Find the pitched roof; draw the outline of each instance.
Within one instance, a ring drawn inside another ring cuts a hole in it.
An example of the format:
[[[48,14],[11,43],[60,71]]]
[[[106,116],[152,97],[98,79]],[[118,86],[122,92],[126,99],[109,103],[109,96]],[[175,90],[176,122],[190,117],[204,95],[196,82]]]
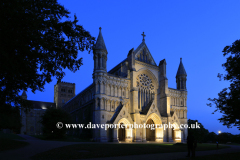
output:
[[[151,100],[143,109],[141,113],[142,114],[146,115],[148,112],[153,102],[153,100]]]
[[[136,60],[137,55],[140,54],[141,51],[145,48],[146,49],[146,53],[148,54],[151,61],[152,61],[152,65],[156,65],[156,63],[151,54],[145,42],[145,41],[146,40],[142,41],[142,43],[138,46],[136,50],[134,50],[135,58]]]
[[[182,62],[182,58],[180,58],[180,62],[176,76],[185,75],[187,76],[187,74],[184,67]]]
[[[98,50],[102,49],[100,50],[106,50],[107,51],[104,41],[101,31],[101,26],[99,29],[99,33],[96,44],[95,43],[94,49],[100,49]]]
[[[37,101],[29,100],[32,104],[33,105],[33,109],[47,109],[47,107],[52,107],[56,108],[56,103],[48,102]]]
[[[117,107],[115,112],[113,116],[110,121],[112,123],[113,123],[122,109],[123,107],[124,106],[120,103],[121,104]]]

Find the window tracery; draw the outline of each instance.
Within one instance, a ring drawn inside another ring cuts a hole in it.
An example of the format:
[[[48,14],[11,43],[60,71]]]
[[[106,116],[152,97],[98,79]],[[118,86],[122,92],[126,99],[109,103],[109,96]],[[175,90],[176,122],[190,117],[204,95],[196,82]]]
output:
[[[145,74],[140,74],[139,76],[138,74],[137,81],[137,87],[142,88],[140,89],[154,90],[154,86],[151,79]]]
[[[139,74],[136,79],[137,79],[138,95],[138,108],[141,109],[145,107],[154,97],[154,86],[152,81],[150,77],[149,79],[149,76],[143,73],[144,74]]]

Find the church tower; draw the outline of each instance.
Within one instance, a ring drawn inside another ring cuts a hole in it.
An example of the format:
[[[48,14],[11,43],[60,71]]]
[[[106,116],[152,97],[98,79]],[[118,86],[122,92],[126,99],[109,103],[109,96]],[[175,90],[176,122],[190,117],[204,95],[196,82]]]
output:
[[[71,83],[59,81],[55,86],[54,84],[54,103],[56,103],[56,108],[63,108],[61,107],[65,105],[64,104],[74,97],[75,97],[75,83]]]
[[[184,67],[182,62],[182,58],[180,58],[180,62],[176,76],[176,82],[178,91],[179,90],[187,90],[186,87],[187,74]]]
[[[104,41],[101,30],[101,26],[99,29],[99,33],[96,44],[95,43],[93,51],[94,57],[94,64],[93,81],[95,90],[94,97],[95,101],[94,106],[94,111],[93,122],[96,124],[104,124],[108,121],[106,121],[107,113],[106,109],[104,107],[104,97],[106,96],[106,92],[107,68],[107,54],[108,54]],[[107,142],[107,134],[105,130],[101,129],[96,129],[92,131],[95,138],[95,141]]]

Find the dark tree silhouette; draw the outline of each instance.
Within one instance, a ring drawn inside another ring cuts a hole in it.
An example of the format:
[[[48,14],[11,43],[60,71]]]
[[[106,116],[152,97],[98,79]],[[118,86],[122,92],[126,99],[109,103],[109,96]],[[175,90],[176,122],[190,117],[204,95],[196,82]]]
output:
[[[48,107],[46,111],[42,117],[42,121],[41,122],[43,126],[43,133],[46,137],[47,138],[63,138],[65,135],[67,130],[65,126],[63,125],[70,123],[71,123],[71,118],[69,114],[63,110],[61,109],[59,109]],[[64,124],[60,126],[64,127],[60,129],[55,125],[58,123],[58,122],[62,122]]]
[[[206,129],[204,127],[200,122],[197,121],[199,120],[194,120],[188,119],[188,126],[191,128],[188,128],[188,132],[192,135],[194,136],[195,140],[197,140],[199,142],[204,142],[207,135],[208,135],[209,131]],[[199,128],[200,127],[199,129],[196,125],[196,123],[199,124]]]
[[[6,107],[0,107],[0,129],[4,128],[5,129],[9,129],[13,132],[16,133],[20,133],[20,130],[22,126],[21,121],[20,112],[19,107],[13,107],[9,105],[4,106]]]
[[[217,134],[213,132],[211,132],[208,134],[207,135],[204,142],[209,142],[216,143],[217,139]]]
[[[240,105],[239,107],[240,101],[240,40],[236,40],[231,46],[226,46],[223,50],[223,56],[228,56],[227,59],[226,63],[222,64],[222,65],[225,69],[227,73],[228,74],[222,75],[224,74],[217,74],[221,81],[222,78],[230,82],[230,87],[226,88],[225,88],[219,93],[218,94],[218,98],[208,99],[212,103],[206,104],[212,108],[212,104],[216,106],[216,110],[213,112],[219,111],[224,114],[223,115],[219,120],[230,129],[233,126],[237,126],[240,131]]]
[[[37,90],[43,91],[45,83],[51,82],[53,77],[56,77],[60,81],[66,73],[62,70],[66,68],[74,72],[77,71],[82,64],[82,58],[78,58],[78,51],[91,51],[95,40],[83,27],[77,24],[78,21],[76,16],[74,16],[74,20],[70,20],[69,13],[62,5],[58,4],[57,0],[2,0],[0,4],[0,49],[1,47],[0,58],[0,108],[8,105],[19,106],[23,103],[18,93],[29,88],[34,92]]]

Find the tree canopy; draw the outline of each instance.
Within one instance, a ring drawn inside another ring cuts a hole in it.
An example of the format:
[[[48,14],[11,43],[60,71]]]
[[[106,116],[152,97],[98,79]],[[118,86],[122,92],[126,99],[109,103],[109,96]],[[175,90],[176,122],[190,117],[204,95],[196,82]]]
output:
[[[213,132],[209,132],[207,128],[206,130],[203,125],[197,120],[194,120],[188,119],[188,126],[191,128],[188,128],[188,133],[192,135],[193,135],[194,139],[201,143],[216,143],[218,141],[220,143],[225,143],[229,142],[236,143],[240,143],[240,135],[232,135],[231,133],[223,132],[217,135],[217,134]],[[198,128],[196,127],[196,123],[198,123],[200,128]]]
[[[237,126],[240,131],[240,105],[239,107],[240,101],[240,40],[236,40],[232,45],[228,46],[225,47],[222,52],[223,52],[223,56],[228,56],[227,61],[223,64],[222,65],[226,71],[228,73],[224,75],[222,74],[218,74],[219,80],[223,79],[230,82],[230,86],[228,88],[224,88],[221,92],[218,93],[218,98],[208,99],[212,102],[208,104],[207,105],[211,107],[214,105],[216,106],[216,110],[213,112],[221,111],[219,112],[224,114],[223,115],[219,120],[230,129],[233,126]]]
[[[37,90],[43,91],[45,83],[51,82],[53,77],[55,77],[59,80],[61,80],[65,74],[63,69],[68,69],[74,72],[77,71],[82,64],[82,58],[78,58],[78,51],[91,51],[96,38],[91,36],[89,32],[85,30],[82,26],[77,24],[78,21],[76,15],[71,21],[70,12],[61,5],[55,0],[3,0],[0,4],[0,19],[1,23],[0,28],[0,46],[1,50],[0,55],[0,107],[8,105],[14,105],[16,106],[22,103],[19,93],[23,90],[30,88],[33,92]]]

